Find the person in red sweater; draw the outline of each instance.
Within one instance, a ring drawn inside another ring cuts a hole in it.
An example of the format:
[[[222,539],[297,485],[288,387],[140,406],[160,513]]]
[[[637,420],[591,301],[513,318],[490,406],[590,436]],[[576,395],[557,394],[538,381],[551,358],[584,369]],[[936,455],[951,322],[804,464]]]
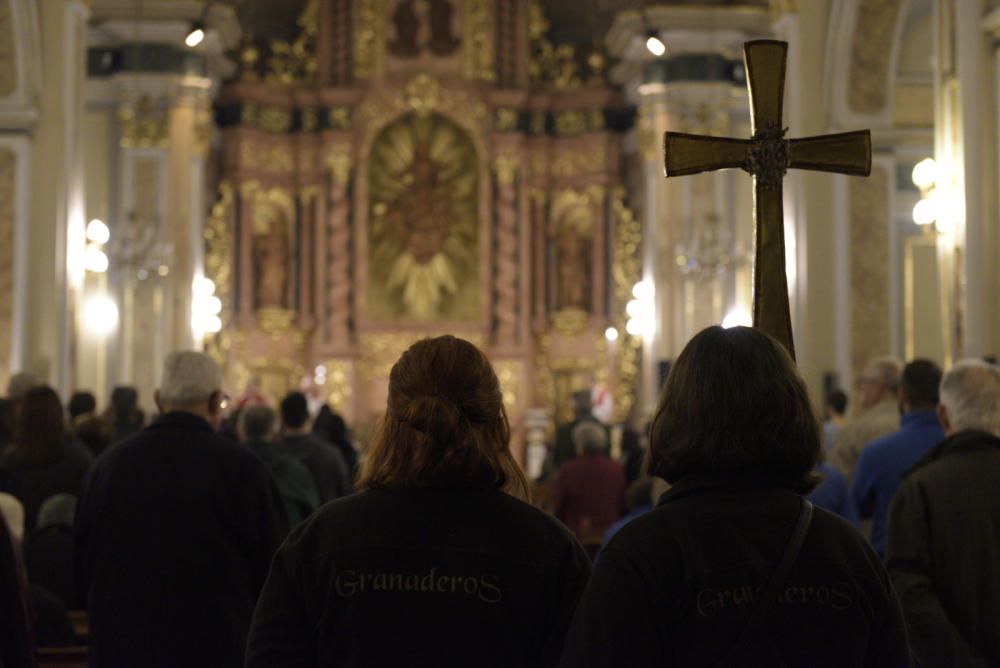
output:
[[[572,435],[578,456],[563,464],[558,472],[554,492],[554,509],[556,516],[574,532],[586,546],[590,538],[596,536],[598,543],[609,526],[623,515],[625,508],[625,496],[626,482],[623,467],[608,456],[609,443],[606,430],[594,422],[582,422],[574,428]]]

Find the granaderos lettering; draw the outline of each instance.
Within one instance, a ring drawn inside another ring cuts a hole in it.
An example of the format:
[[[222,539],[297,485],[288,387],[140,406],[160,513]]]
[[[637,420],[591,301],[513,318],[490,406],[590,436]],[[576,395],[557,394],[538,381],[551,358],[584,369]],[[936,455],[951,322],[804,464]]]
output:
[[[342,571],[337,575],[335,584],[338,597],[351,598],[367,592],[410,592],[424,594],[441,594],[474,597],[485,603],[495,604],[501,601],[503,595],[499,576],[491,574],[473,575],[460,575],[444,573],[435,567],[422,574],[412,574],[381,572],[362,572],[351,570]]]

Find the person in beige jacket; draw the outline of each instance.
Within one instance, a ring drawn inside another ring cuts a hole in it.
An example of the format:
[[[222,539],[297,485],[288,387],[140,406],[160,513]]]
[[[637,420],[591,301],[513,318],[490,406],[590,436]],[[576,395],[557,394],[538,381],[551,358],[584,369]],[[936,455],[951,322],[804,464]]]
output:
[[[830,453],[830,462],[850,480],[857,460],[863,448],[873,440],[898,430],[900,414],[898,392],[902,370],[901,361],[891,357],[880,357],[870,360],[857,382],[859,412],[837,431]]]

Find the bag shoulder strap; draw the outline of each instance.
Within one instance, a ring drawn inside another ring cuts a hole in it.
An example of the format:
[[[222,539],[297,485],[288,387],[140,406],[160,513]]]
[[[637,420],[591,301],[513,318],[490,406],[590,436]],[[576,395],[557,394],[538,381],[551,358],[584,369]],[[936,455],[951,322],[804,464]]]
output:
[[[719,665],[729,665],[738,657],[742,655],[744,647],[756,634],[763,621],[777,602],[781,592],[784,588],[799,555],[810,526],[813,514],[813,504],[803,497],[795,527],[776,568],[766,587],[757,601],[749,619],[737,642]]]

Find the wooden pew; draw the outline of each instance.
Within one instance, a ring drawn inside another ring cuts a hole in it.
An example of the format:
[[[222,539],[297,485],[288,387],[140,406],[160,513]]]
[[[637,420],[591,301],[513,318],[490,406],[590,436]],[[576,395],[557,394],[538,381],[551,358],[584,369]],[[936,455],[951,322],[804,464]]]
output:
[[[40,648],[38,651],[38,664],[39,668],[86,668],[88,659],[88,649],[85,645],[76,647],[56,648]]]

